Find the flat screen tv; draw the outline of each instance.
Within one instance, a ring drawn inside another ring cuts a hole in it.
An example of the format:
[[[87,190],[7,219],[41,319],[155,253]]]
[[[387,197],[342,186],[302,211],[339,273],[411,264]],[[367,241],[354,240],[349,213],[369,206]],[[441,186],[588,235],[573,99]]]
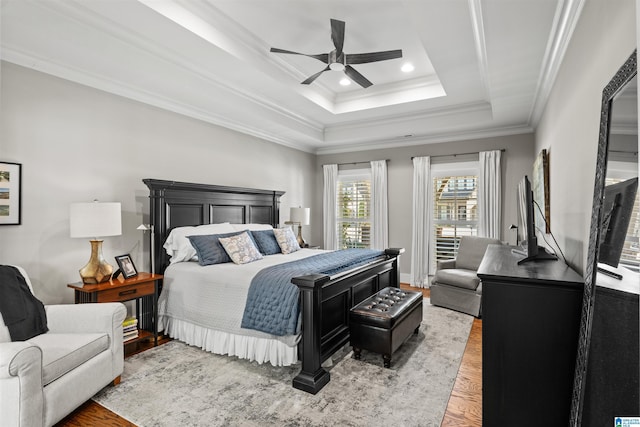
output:
[[[535,204],[530,181],[526,175],[525,175],[518,185],[518,231],[521,243],[520,247],[513,251],[526,257],[518,261],[518,264],[534,261],[551,260],[557,260],[557,256],[546,251],[544,247],[539,246],[537,242],[535,218]]]
[[[635,202],[638,184],[638,178],[633,178],[625,181],[609,185],[604,188],[604,195],[602,209],[602,217],[600,235],[600,243],[598,253],[598,262],[617,268],[619,264]]]

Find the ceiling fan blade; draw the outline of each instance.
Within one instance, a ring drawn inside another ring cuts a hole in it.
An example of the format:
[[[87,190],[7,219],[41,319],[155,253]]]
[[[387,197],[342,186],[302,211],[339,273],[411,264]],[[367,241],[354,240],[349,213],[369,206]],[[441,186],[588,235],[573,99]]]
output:
[[[324,72],[330,70],[330,67],[327,66],[326,68],[319,72],[311,76],[302,82],[300,83],[307,85],[311,83],[316,79]]]
[[[333,43],[336,49],[336,56],[338,57],[342,54],[343,50],[345,31],[345,22],[339,20],[331,19],[331,35]]]
[[[350,65],[346,65],[344,72],[350,78],[364,88],[367,88],[373,84],[361,74],[352,67]]]
[[[402,49],[397,50],[383,51],[379,52],[375,52],[356,54],[346,54],[346,64],[357,64],[375,62],[393,59],[402,58]]]
[[[329,55],[327,54],[308,54],[291,51],[272,47],[269,52],[276,53],[280,53],[289,54],[300,55],[310,57],[321,61],[328,64],[329,58],[328,60]]]

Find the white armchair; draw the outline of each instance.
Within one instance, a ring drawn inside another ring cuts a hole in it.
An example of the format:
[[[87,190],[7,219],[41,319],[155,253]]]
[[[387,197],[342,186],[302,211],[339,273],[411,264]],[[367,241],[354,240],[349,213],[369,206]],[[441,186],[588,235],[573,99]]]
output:
[[[13,427],[50,426],[59,421],[110,383],[119,383],[124,364],[122,332],[122,323],[126,315],[126,307],[120,303],[100,303],[102,304],[54,305],[45,306],[49,331],[28,340],[12,342],[8,330],[0,316],[0,425]],[[18,267],[31,289],[31,284],[24,270]]]

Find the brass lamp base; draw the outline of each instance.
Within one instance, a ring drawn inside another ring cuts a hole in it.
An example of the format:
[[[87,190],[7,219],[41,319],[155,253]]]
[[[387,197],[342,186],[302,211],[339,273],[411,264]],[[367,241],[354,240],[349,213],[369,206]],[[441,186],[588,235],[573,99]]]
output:
[[[113,272],[113,267],[106,262],[102,254],[102,240],[90,240],[91,246],[91,256],[89,261],[83,268],[79,270],[80,275],[84,284],[95,284],[109,281]]]
[[[303,248],[306,246],[306,242],[303,240],[302,233],[302,226],[300,225],[299,224],[298,229],[297,241],[300,247]]]

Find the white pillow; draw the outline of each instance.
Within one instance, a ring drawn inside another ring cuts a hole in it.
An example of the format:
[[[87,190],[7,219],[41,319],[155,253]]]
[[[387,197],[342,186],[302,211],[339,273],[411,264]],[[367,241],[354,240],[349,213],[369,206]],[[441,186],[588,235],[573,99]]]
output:
[[[224,238],[222,237],[218,239],[231,259],[236,264],[244,264],[264,258],[255,245],[247,232],[240,233],[241,234]]]
[[[242,231],[246,230],[253,231],[266,230],[270,230],[274,228],[269,224],[263,224],[253,223],[251,224],[231,224],[234,229],[234,231]]]
[[[236,231],[228,222],[226,223],[212,224],[208,224],[197,226],[193,226],[177,227],[172,229],[163,246],[169,256],[171,264],[179,262],[192,261],[197,260],[197,254],[195,249],[186,236],[230,233]]]
[[[296,251],[301,249],[297,241],[297,239],[293,231],[290,227],[279,229],[274,229],[274,234],[283,254],[288,254]]]

